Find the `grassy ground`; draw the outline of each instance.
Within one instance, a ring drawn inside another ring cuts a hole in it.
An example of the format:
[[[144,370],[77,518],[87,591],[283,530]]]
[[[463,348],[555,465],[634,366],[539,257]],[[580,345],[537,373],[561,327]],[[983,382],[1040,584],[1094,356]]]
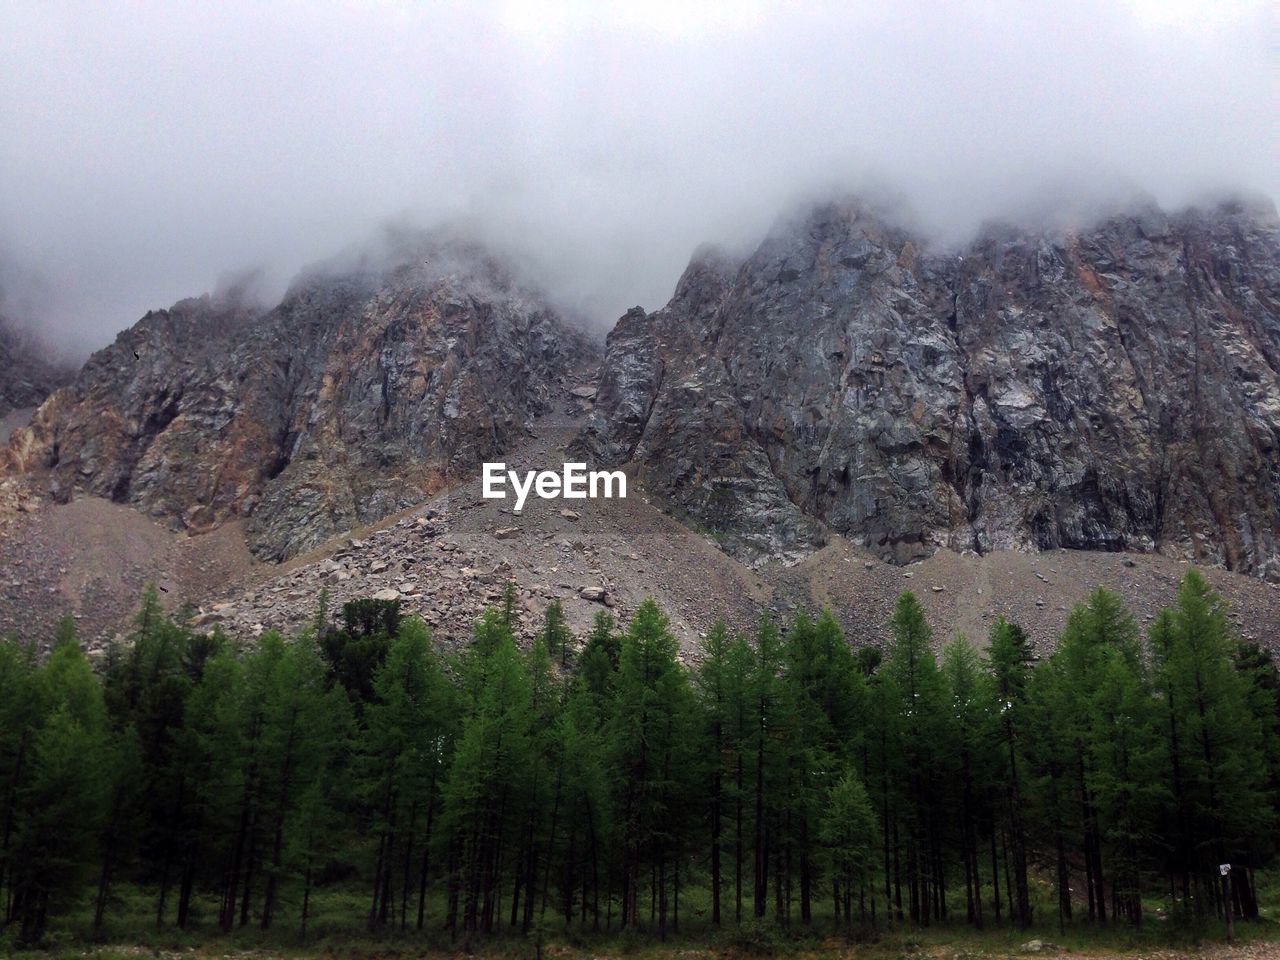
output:
[[[1024,932],[990,925],[981,932],[961,923],[920,929],[900,927],[867,932],[850,945],[836,930],[827,904],[821,904],[809,929],[797,923],[790,932],[752,921],[715,928],[708,923],[707,891],[692,887],[682,899],[682,929],[658,943],[655,933],[592,932],[575,926],[566,932],[549,909],[541,937],[502,933],[483,939],[451,941],[442,931],[444,903],[429,901],[424,932],[413,930],[416,911],[410,904],[408,931],[386,931],[375,936],[353,931],[353,920],[368,910],[365,891],[330,887],[313,897],[306,938],[300,933],[298,904],[284,902],[278,925],[265,932],[252,923],[225,935],[216,926],[217,900],[208,897],[195,902],[191,927],[187,931],[154,926],[154,891],[124,886],[120,890],[105,930],[94,938],[88,906],[53,925],[41,950],[16,951],[0,934],[0,957],[114,960],[145,957],[198,960],[214,958],[359,958],[363,960],[482,957],[498,960],[538,960],[540,939],[545,960],[625,957],[640,960],[750,960],[761,957],[855,957],[870,960],[975,960],[986,957],[1082,957],[1171,958],[1196,955],[1215,960],[1280,959],[1280,921],[1271,907],[1260,922],[1238,925],[1236,942],[1225,944],[1221,922],[1209,920],[1193,928],[1165,916],[1158,904],[1153,904],[1140,931],[1119,925],[1098,927],[1079,921],[1060,932],[1056,920]],[[1262,904],[1277,904],[1276,877],[1269,876],[1258,888]],[[1051,919],[1053,908],[1041,901],[1036,915]],[[1043,946],[1039,951],[1025,948],[1037,939]]]
[[[976,935],[965,931],[935,931],[926,933],[883,933],[872,942],[849,944],[837,937],[812,938],[785,944],[747,947],[724,940],[691,942],[676,939],[665,944],[614,937],[589,943],[545,942],[540,953],[543,960],[600,960],[617,957],[632,960],[752,960],[773,956],[802,960],[809,958],[843,957],[870,960],[983,960],[989,958],[1051,957],[1060,960],[1169,960],[1195,957],[1204,960],[1269,960],[1280,957],[1280,941],[1250,937],[1251,930],[1232,943],[1207,942],[1197,946],[1181,946],[1102,936],[1060,938],[1060,942],[1047,942],[1039,952],[1027,951],[1020,938]],[[251,960],[319,958],[352,958],[356,960],[394,960],[477,957],[498,960],[537,960],[539,953],[535,942],[500,938],[470,945],[453,946],[416,944],[410,941],[335,938],[308,946],[269,946],[245,944],[238,937],[201,943],[139,944],[135,943],[60,947],[12,954],[15,960],[90,958],[97,960],[215,960]]]

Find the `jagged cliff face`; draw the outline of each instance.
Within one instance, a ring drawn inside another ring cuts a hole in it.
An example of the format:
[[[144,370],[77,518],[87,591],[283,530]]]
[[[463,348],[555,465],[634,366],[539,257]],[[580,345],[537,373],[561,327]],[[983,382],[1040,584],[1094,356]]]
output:
[[[342,531],[412,505],[524,434],[526,420],[542,411],[563,377],[590,356],[590,346],[566,326],[538,294],[523,288],[483,251],[462,243],[429,240],[392,266],[319,271],[298,281],[278,306],[265,312],[230,299],[200,298],[149,314],[91,359],[73,384],[51,397],[9,442],[8,468],[47,474],[50,491],[63,500],[80,491],[112,498],[194,532],[243,516],[251,548],[263,559],[283,559]]]
[[[981,551],[1012,547],[1154,550],[1280,579],[1280,238],[1274,212],[1232,206],[1171,216],[1151,209],[1112,219],[1084,233],[1054,236],[992,230],[959,254],[929,253],[920,241],[850,204],[824,206],[778,229],[741,265],[703,254],[690,265],[669,306],[653,314],[629,312],[609,337],[596,406],[577,447],[603,463],[632,463],[650,490],[739,555],[751,559],[805,552],[836,531],[891,559],[903,562],[943,546]]]

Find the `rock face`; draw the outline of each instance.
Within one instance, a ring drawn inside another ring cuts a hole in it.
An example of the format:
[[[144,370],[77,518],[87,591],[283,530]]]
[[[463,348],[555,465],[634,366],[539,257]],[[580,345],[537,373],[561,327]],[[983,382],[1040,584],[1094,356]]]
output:
[[[428,237],[401,244],[391,262],[362,262],[316,270],[295,282],[278,307],[263,311],[231,297],[192,299],[148,315],[91,358],[76,381],[50,398],[8,444],[8,469],[47,474],[50,491],[61,500],[80,490],[123,502],[195,533],[243,516],[251,549],[263,559],[283,559],[343,531],[421,501],[460,471],[468,471],[524,434],[526,419],[542,410],[564,377],[592,355],[587,340],[566,327],[538,293],[523,287],[482,249],[454,239]]]
[[[835,531],[894,561],[905,562],[945,545],[958,550],[1062,547],[1101,550],[1153,550],[1280,579],[1280,241],[1275,210],[1237,204],[1171,215],[1146,207],[1078,233],[1041,234],[991,228],[960,253],[932,253],[921,240],[851,203],[825,205],[780,226],[741,264],[707,253],[696,256],[664,310],[625,314],[609,338],[594,411],[575,445],[581,453],[610,465],[630,464],[652,494],[717,537],[731,553],[752,560],[807,552]]]
[[[36,406],[57,388],[70,380],[74,373],[68,366],[59,363],[31,336],[23,331],[4,315],[0,298],[0,420],[13,411]]]

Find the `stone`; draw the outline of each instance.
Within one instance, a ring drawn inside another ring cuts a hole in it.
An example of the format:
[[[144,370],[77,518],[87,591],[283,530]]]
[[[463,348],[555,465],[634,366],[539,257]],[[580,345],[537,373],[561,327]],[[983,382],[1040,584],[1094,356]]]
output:
[[[381,601],[393,601],[401,598],[401,592],[393,588],[385,588],[373,594],[373,599]]]
[[[496,529],[493,535],[495,539],[502,540],[512,539],[519,535],[520,531],[520,527],[508,527]]]
[[[401,237],[403,248],[373,268],[332,263],[297,278],[277,305],[264,309],[236,291],[180,301],[168,309],[150,312],[92,357],[68,387],[42,406],[4,452],[4,470],[43,472],[64,501],[81,492],[117,500],[159,518],[175,518],[196,533],[242,518],[249,546],[259,560],[281,561],[319,545],[327,539],[420,503],[437,490],[444,476],[463,473],[500,454],[526,435],[525,422],[550,410],[565,373],[595,356],[589,338],[562,320],[543,293],[519,280],[501,261],[478,245],[445,233]],[[0,390],[10,364],[0,358]]]
[[[962,249],[931,252],[919,237],[854,200],[821,204],[785,219],[743,260],[707,249],[694,256],[665,308],[627,311],[609,335],[595,405],[570,450],[599,465],[627,467],[655,503],[716,533],[716,543],[750,564],[811,553],[834,533],[869,546],[888,562],[907,563],[938,550],[1059,549],[1155,551],[1265,577],[1280,573],[1280,314],[1280,222],[1267,202],[1232,202],[1173,214],[1142,205],[1076,233],[991,226]],[[1202,353],[1186,349],[1188,330],[1198,330]]]
[[[608,595],[607,591],[603,587],[593,586],[587,586],[581,588],[578,592],[582,599],[594,602],[605,602]]]

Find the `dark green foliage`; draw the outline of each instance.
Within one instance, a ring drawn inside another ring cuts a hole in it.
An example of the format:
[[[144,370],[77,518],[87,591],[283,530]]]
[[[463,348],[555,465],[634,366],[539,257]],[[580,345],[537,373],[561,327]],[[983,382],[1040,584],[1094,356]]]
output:
[[[1027,837],[1024,812],[1024,792],[1027,773],[1023,755],[1028,721],[1027,697],[1033,658],[1028,637],[1021,627],[999,616],[990,631],[988,654],[989,688],[988,717],[993,748],[991,756],[991,789],[985,799],[988,804],[993,840],[996,832],[1001,832],[1006,850],[1006,873],[1012,873],[1013,884],[1008,893],[1007,908],[1012,919],[1024,929],[1032,923],[1027,856]],[[1055,842],[1054,851],[1061,893],[1066,891],[1061,871],[1065,864],[1059,853],[1065,855],[1065,848]],[[999,920],[999,878],[993,855],[991,883],[995,893],[993,903]],[[975,876],[981,872],[981,860],[975,850],[973,861]],[[981,897],[977,903],[981,923]],[[1060,901],[1060,910],[1070,904]]]
[[[429,878],[433,828],[439,812],[448,763],[456,733],[458,701],[430,647],[430,634],[417,619],[402,622],[384,663],[378,669],[373,679],[374,701],[368,706],[358,745],[357,785],[370,814],[369,831],[377,840],[368,923],[370,929],[397,923],[402,930],[411,923],[421,929]]]
[[[565,623],[563,609],[559,600],[554,600],[549,603],[545,612],[544,624],[540,638],[550,657],[558,660],[562,669],[566,669],[573,639],[572,634]]]
[[[1189,572],[1179,591],[1178,602],[1166,627],[1168,633],[1160,673],[1167,699],[1166,711],[1172,730],[1177,730],[1179,762],[1178,816],[1186,831],[1180,867],[1204,893],[1197,900],[1202,910],[1207,901],[1248,917],[1257,916],[1257,905],[1247,873],[1264,855],[1259,838],[1274,837],[1276,819],[1269,788],[1268,731],[1262,711],[1255,709],[1255,685],[1250,676],[1235,668],[1230,658],[1233,647],[1223,602],[1214,594],[1197,571]],[[1244,867],[1218,882],[1215,865],[1229,862]]]
[[[377,931],[424,930],[463,941],[508,930],[537,939],[615,929],[662,938],[686,924],[743,925],[743,941],[835,929],[850,937],[895,924],[1139,923],[1162,900],[1175,918],[1257,917],[1256,871],[1275,860],[1280,779],[1280,681],[1265,652],[1237,645],[1221,602],[1192,571],[1172,608],[1152,621],[1147,643],[1116,596],[1099,590],[1070,614],[1055,652],[1037,664],[1025,632],[997,617],[984,652],[958,637],[937,653],[921,604],[908,592],[899,597],[884,646],[852,651],[831,614],[798,615],[784,632],[766,618],[750,636],[714,624],[691,671],[658,605],[646,600],[621,628],[602,610],[577,656],[561,607],[553,603],[526,649],[518,641],[514,592],[475,623],[471,642],[454,657],[437,650],[425,625],[391,604],[359,600],[343,607],[341,628],[329,625],[323,599],[313,625],[292,640],[270,631],[242,649],[218,633],[199,636],[164,614],[154,589],[144,595],[131,637],[107,651],[95,676],[67,620],[43,663],[32,648],[0,642],[0,899],[7,942],[37,943],[64,915],[87,910],[94,930],[108,937],[126,891],[147,891],[157,926],[311,930],[317,891],[359,899],[347,923]]]
[[[104,754],[108,744],[108,726],[101,685],[95,678],[73,635],[63,631],[47,661],[35,669],[21,651],[6,655],[0,665],[0,685],[23,713],[9,718],[15,725],[4,730],[6,765],[2,884],[7,924],[15,924],[19,943],[39,940],[50,917],[67,908],[89,878],[109,800],[110,770]]]
[[[342,609],[343,628],[326,628],[319,634],[321,654],[328,668],[330,676],[344,688],[355,703],[364,705],[374,698],[373,680],[377,671],[385,660],[393,638],[397,635],[401,621],[399,600],[360,599],[347,602]]]
[[[864,891],[873,869],[877,827],[875,813],[865,789],[855,770],[850,768],[833,784],[824,800],[820,831],[834,886],[834,895],[838,905],[837,916],[843,915],[846,938],[851,937],[853,929],[853,891]]]
[[[593,626],[580,658],[578,672],[601,717],[609,699],[612,695],[614,682],[619,665],[621,642],[616,632],[613,617],[606,611],[598,611],[595,616]]]
[[[643,925],[639,892],[646,879],[656,892],[656,908],[650,905],[650,921],[656,919],[658,935],[665,934],[668,922],[678,923],[680,862],[684,846],[689,842],[695,719],[693,695],[688,676],[676,661],[677,643],[657,605],[650,599],[641,604],[623,638],[611,720],[606,732],[622,846],[620,923],[625,927]]]

